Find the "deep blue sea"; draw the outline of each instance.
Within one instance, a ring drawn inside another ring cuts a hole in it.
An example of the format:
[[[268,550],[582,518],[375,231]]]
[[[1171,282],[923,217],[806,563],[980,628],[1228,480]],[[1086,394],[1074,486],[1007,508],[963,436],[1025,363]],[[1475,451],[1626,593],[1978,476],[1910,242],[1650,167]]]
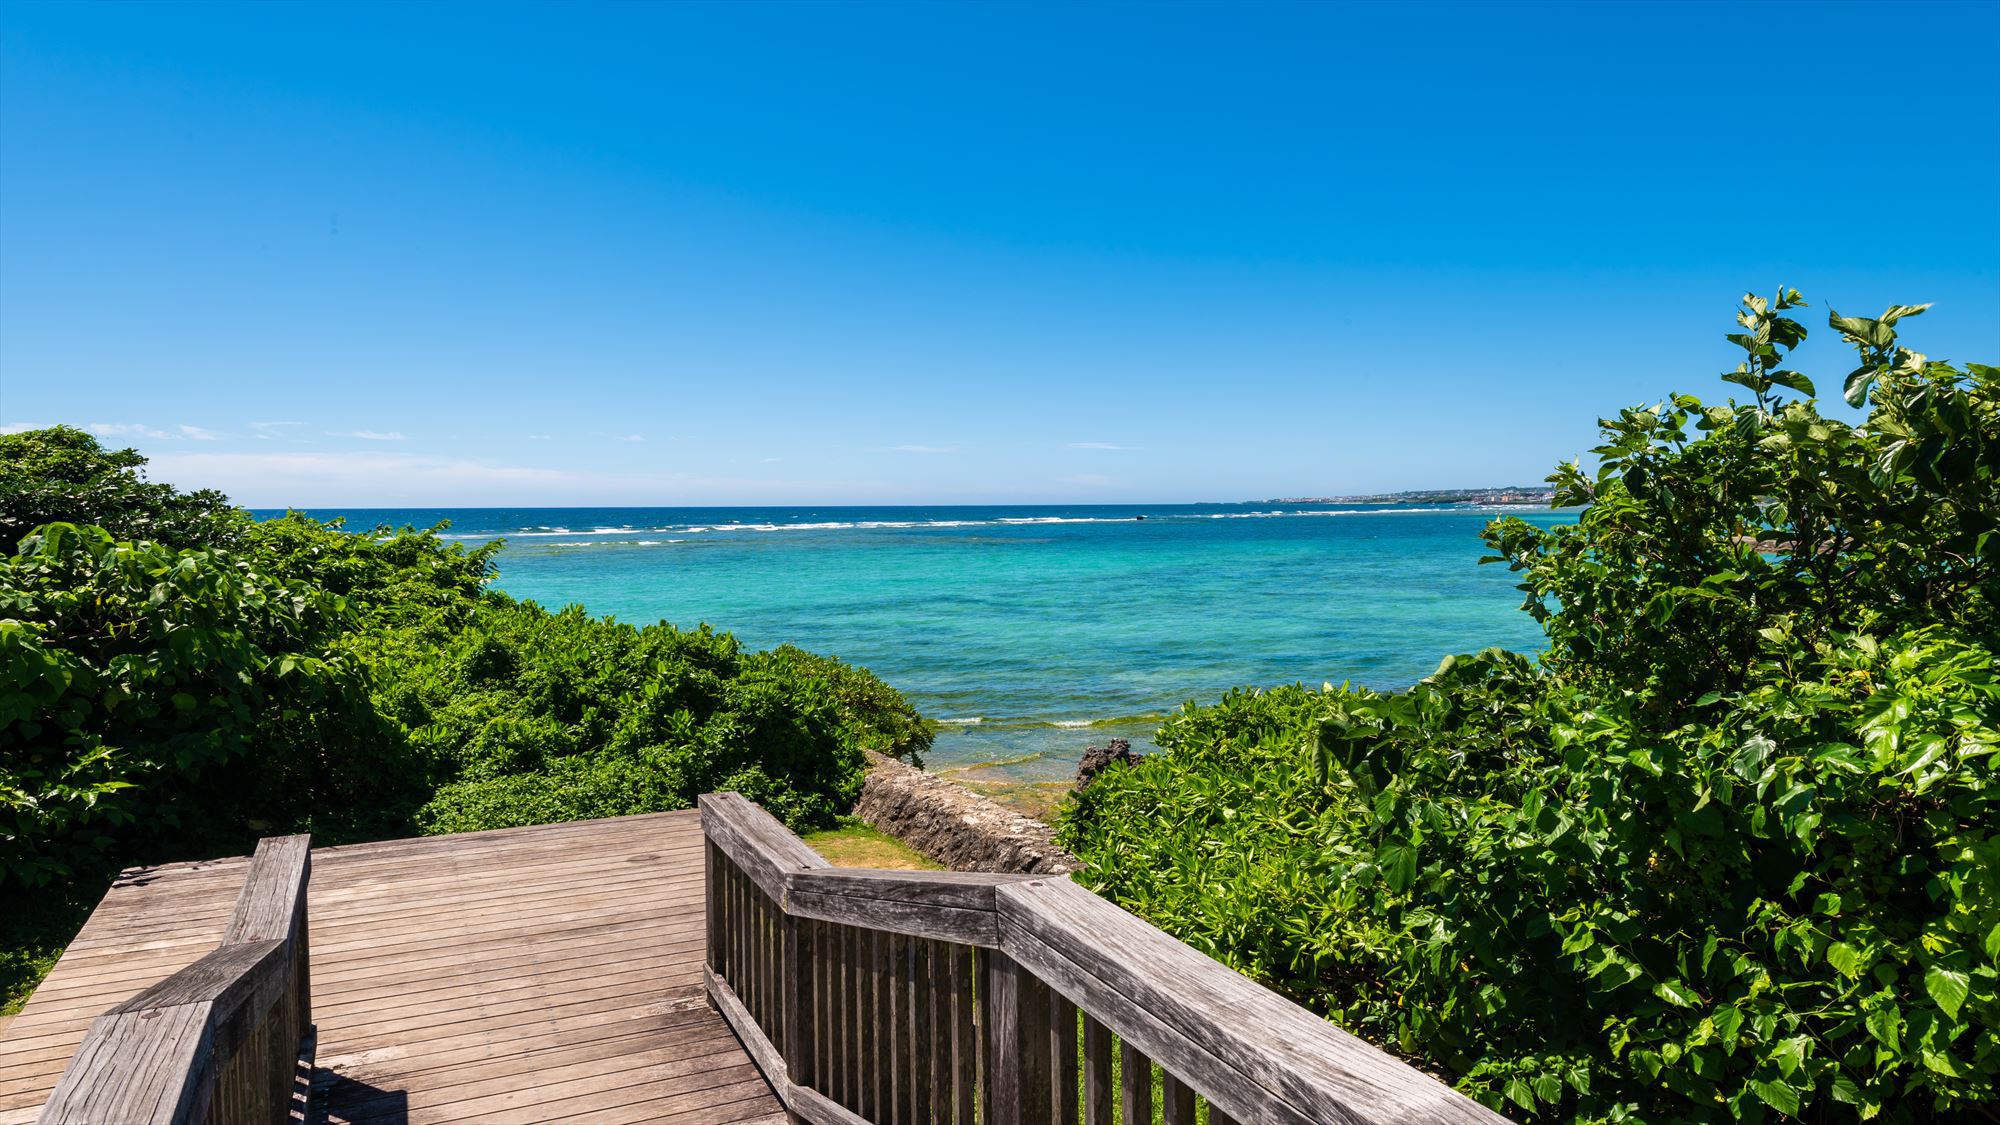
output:
[[[1160,717],[1189,700],[1212,700],[1233,686],[1332,681],[1396,689],[1432,672],[1443,656],[1497,644],[1534,652],[1541,640],[1504,565],[1482,565],[1479,531],[1496,509],[1262,504],[1054,507],[397,509],[312,512],[347,517],[349,529],[451,521],[448,535],[472,544],[504,536],[498,586],[552,608],[573,603],[632,622],[710,623],[758,649],[788,642],[866,666],[903,691],[927,715],[944,724],[929,763],[935,770],[1004,761],[1000,775],[1025,780],[1067,777],[1086,744],[1123,736],[1143,750]],[[1545,525],[1573,516],[1532,509],[1509,512]]]

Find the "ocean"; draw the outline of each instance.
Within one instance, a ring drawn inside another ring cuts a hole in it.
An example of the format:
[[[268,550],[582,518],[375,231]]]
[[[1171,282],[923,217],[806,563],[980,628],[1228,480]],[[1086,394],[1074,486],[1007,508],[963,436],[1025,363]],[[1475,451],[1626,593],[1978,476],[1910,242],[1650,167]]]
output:
[[[1377,689],[1398,689],[1432,672],[1443,656],[1496,645],[1534,652],[1541,639],[1504,564],[1481,565],[1480,528],[1501,512],[1493,508],[1253,503],[1058,507],[372,509],[314,510],[315,517],[346,516],[350,529],[450,521],[446,535],[469,545],[505,537],[497,586],[552,608],[574,603],[634,623],[712,624],[756,649],[788,642],[871,668],[942,725],[928,766],[991,780],[1043,782],[1068,778],[1085,746],[1119,736],[1146,750],[1160,719],[1189,700],[1210,701],[1235,686],[1348,681]],[[1544,525],[1574,516],[1536,509],[1507,512]]]

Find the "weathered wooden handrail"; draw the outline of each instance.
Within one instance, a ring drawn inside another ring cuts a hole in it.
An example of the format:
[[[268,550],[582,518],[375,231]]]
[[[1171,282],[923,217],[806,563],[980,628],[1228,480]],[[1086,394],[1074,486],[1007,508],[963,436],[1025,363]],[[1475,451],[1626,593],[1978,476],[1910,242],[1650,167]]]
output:
[[[1207,1102],[1209,1123],[1490,1125],[1505,1119],[1061,877],[861,870],[832,867],[761,809],[735,793],[700,799],[707,847],[708,991],[794,1118],[826,1125],[953,1125],[1110,1125],[1115,1099],[1123,1122],[1150,1123],[1156,1088],[1165,1125],[1195,1125],[1198,1102]]]
[[[41,1112],[41,1123],[154,1123],[180,1125],[284,1122],[291,1113],[299,1048],[311,1024],[306,899],[310,868],[310,837],[299,835],[260,840],[221,944],[210,954],[97,1017]]]

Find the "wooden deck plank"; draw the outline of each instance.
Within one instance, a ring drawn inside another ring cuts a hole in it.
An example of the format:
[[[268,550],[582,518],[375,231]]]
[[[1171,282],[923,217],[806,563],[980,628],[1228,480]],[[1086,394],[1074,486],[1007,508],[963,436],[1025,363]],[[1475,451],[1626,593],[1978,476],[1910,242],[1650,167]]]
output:
[[[494,1044],[481,1044],[484,1055],[458,1051],[448,1063],[438,1063],[443,1053],[426,1051],[421,1057],[393,1063],[378,1061],[373,1072],[378,1078],[393,1074],[403,1078],[433,1070],[441,1072],[421,1083],[427,1090],[454,1094],[483,1083],[489,1089],[521,1085],[520,1079],[545,1072],[550,1067],[617,1058],[628,1060],[650,1057],[662,1062],[690,1053],[685,1046],[719,1041],[713,1028],[698,1019],[688,1019],[675,1026],[649,1026],[640,1035],[621,1035],[619,1025],[610,1025],[590,1037],[562,1036],[541,1040],[538,1047],[507,1054],[494,1054]]]
[[[701,974],[705,937],[701,829],[697,813],[685,812],[316,849],[309,900],[317,1043],[316,1100],[327,1122],[612,1120],[720,1123],[782,1121],[781,1108],[723,1021],[702,1000]],[[22,1013],[0,1032],[0,1125],[32,1121],[96,1015],[206,954],[219,940],[247,868],[247,859],[229,859],[141,867],[123,874]]]
[[[600,1038],[635,1038],[686,1026],[691,1019],[705,1017],[706,1001],[697,995],[674,1002],[650,1006],[636,1013],[625,1009],[567,1014],[527,1028],[517,1028],[507,1036],[494,1036],[484,1027],[416,1039],[413,1043],[376,1044],[361,1052],[319,1057],[320,1066],[328,1071],[351,1072],[364,1065],[374,1074],[400,1074],[420,1069],[439,1069],[469,1060],[488,1059],[529,1052],[517,1044],[554,1044],[591,1041]]]
[[[725,1030],[721,1036],[645,1055],[646,1062],[633,1061],[632,1057],[616,1057],[564,1065],[530,1076],[513,1076],[426,1091],[423,1097],[413,1096],[407,1108],[413,1120],[426,1117],[452,1121],[469,1121],[487,1117],[501,1120],[542,1119],[565,1112],[551,1107],[591,1097],[608,1107],[657,1097],[664,1088],[682,1096],[757,1075],[753,1065],[747,1061],[734,1037]]]

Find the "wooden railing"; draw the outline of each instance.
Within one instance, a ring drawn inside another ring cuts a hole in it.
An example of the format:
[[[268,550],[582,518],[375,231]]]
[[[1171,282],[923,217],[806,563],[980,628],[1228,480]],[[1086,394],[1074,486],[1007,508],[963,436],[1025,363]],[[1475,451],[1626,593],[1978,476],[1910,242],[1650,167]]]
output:
[[[266,838],[259,843],[221,944],[200,960],[97,1017],[38,1118],[42,1123],[152,1123],[237,1125],[286,1121],[291,1113],[300,1046],[311,1025],[306,900],[310,866],[309,836]]]
[[[707,855],[708,992],[794,1118],[826,1125],[1111,1125],[1152,1125],[1156,1112],[1165,1125],[1194,1125],[1203,1102],[1209,1123],[1488,1124],[1504,1119],[1061,877],[834,869],[768,814],[735,793],[701,798]]]

